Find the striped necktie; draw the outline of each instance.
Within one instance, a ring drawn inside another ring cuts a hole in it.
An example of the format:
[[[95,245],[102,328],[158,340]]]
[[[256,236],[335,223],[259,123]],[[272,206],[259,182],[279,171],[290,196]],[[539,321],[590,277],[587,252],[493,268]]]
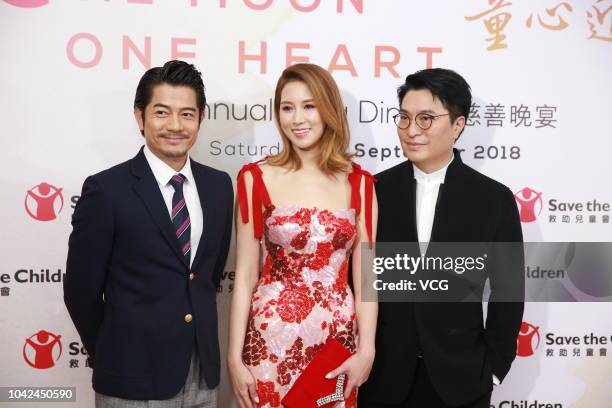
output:
[[[190,264],[191,245],[190,240],[190,219],[183,192],[183,187],[186,177],[180,173],[175,175],[171,178],[170,183],[175,191],[172,198],[172,210],[171,214],[172,220],[181,251],[186,260],[188,265]]]

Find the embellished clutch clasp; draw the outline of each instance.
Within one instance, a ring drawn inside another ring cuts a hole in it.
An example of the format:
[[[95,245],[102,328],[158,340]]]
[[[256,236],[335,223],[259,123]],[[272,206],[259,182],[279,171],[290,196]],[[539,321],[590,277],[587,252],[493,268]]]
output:
[[[325,396],[317,400],[317,407],[321,407],[331,402],[340,401],[344,400],[343,394],[344,384],[346,378],[346,374],[342,373],[342,374],[338,375],[336,385],[335,393]]]

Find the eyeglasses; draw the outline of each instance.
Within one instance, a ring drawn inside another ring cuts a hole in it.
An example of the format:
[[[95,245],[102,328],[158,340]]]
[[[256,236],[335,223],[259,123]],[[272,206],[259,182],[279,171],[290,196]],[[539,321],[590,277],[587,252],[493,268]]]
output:
[[[415,122],[418,127],[423,130],[427,130],[432,126],[433,120],[439,117],[449,115],[449,113],[438,115],[432,115],[425,113],[420,113],[415,116]],[[401,129],[406,129],[411,125],[411,120],[408,114],[400,113],[393,116],[394,121],[397,127]]]

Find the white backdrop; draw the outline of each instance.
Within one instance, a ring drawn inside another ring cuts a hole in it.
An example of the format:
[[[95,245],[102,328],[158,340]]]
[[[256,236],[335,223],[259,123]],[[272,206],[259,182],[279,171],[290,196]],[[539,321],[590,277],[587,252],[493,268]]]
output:
[[[612,2],[608,0],[471,1],[263,0],[0,0],[1,67],[0,72],[3,159],[0,163],[2,235],[0,281],[0,386],[77,386],[77,407],[93,406],[90,369],[86,367],[80,341],[62,302],[62,285],[71,215],[85,177],[134,156],[143,142],[131,112],[136,84],[145,70],[175,57],[195,64],[203,73],[209,104],[209,119],[204,122],[193,155],[195,159],[234,174],[243,164],[273,152],[279,141],[271,119],[271,100],[276,80],[288,62],[308,60],[329,69],[341,88],[351,124],[353,151],[358,153],[357,161],[373,173],[403,161],[391,117],[397,104],[395,90],[407,74],[429,66],[451,68],[462,74],[472,86],[474,98],[473,119],[458,143],[464,162],[511,187],[519,199],[534,198],[532,219],[525,208],[524,236],[527,241],[611,241],[611,135],[610,94],[612,59]],[[519,342],[521,353],[504,383],[493,392],[493,408],[528,408],[534,403],[547,407],[610,407],[612,320],[609,303],[533,303],[525,305],[525,332]],[[62,337],[51,347],[51,368],[36,368],[35,350],[25,341],[42,330]],[[228,308],[235,257],[231,251],[219,298],[221,345],[226,345]],[[224,371],[221,387],[222,407],[231,405],[227,378]]]

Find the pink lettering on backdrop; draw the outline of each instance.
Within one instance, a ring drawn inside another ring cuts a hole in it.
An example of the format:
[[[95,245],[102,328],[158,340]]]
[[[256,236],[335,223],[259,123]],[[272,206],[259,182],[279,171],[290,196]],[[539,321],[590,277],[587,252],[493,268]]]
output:
[[[292,7],[296,10],[302,12],[312,12],[320,6],[322,0],[289,0]],[[49,0],[3,0],[7,3],[17,7],[26,8],[36,8],[49,4]],[[339,13],[344,13],[345,7],[345,3],[350,3],[355,11],[360,14],[363,14],[363,6],[364,0],[336,0],[336,11]],[[241,0],[244,5],[253,10],[260,11],[270,8],[275,0]],[[125,0],[129,4],[133,4],[154,5],[154,0]],[[227,8],[227,0],[219,0],[218,4],[219,8]],[[198,0],[190,0],[190,7],[197,7],[199,4]]]
[[[80,68],[90,68],[96,66],[101,60],[103,51],[102,46],[98,38],[93,35],[89,33],[77,33],[70,38],[68,42],[66,51],[68,59],[72,64]],[[93,57],[90,61],[78,60],[74,53],[74,49],[76,44],[81,40],[89,42],[95,49],[95,53]]]
[[[293,55],[293,51],[297,49],[303,49],[307,50],[311,47],[309,43],[290,42],[286,44],[286,67],[298,63],[309,62],[309,57],[305,56]]]
[[[363,14],[363,0],[349,0],[349,1],[353,6],[355,9],[359,14]],[[345,0],[337,0],[337,12],[339,13],[343,13],[344,11],[344,6]]]
[[[273,2],[273,0],[266,0],[262,3],[258,4],[259,3],[252,1],[254,0],[243,0],[244,4],[248,7],[254,10],[264,10],[270,7],[270,6]]]
[[[195,58],[196,56],[195,52],[191,51],[185,51],[179,50],[179,45],[196,45],[196,38],[171,38],[171,60],[186,58]]]
[[[292,7],[296,10],[302,12],[312,12],[320,6],[322,0],[289,0]],[[265,10],[271,7],[274,1],[272,0],[241,0],[244,5],[253,10],[262,11],[260,10]],[[364,0],[348,0],[348,1],[359,14],[363,14],[363,6]],[[336,11],[339,13],[343,13],[345,9],[345,4],[347,0],[336,0]],[[227,0],[219,0],[219,8],[227,8]],[[191,5],[194,6],[198,4],[197,0],[191,0]]]
[[[35,8],[47,5],[49,2],[49,0],[4,0],[5,2],[14,6],[20,7],[23,8]]]
[[[426,53],[426,68],[429,68],[428,69],[433,67],[433,54],[436,53],[442,53],[442,48],[434,47],[417,47],[417,52],[422,53]]]
[[[151,36],[146,36],[145,38],[144,51],[141,51],[134,43],[129,36],[123,36],[122,39],[122,65],[123,69],[130,69],[130,50],[135,57],[139,60],[143,67],[147,69],[151,68]]]
[[[331,74],[334,71],[349,71],[353,77],[358,76],[354,66],[345,44],[339,44],[337,47],[329,65],[328,70]],[[340,64],[339,61],[342,56],[345,62],[344,64]]]
[[[306,6],[302,5],[298,0],[290,0],[291,5],[298,11],[305,12],[311,12],[315,10],[319,5],[321,0],[317,0],[311,1],[311,4]]]
[[[400,53],[398,49],[392,46],[386,46],[380,45],[375,47],[375,53],[374,76],[375,78],[379,78],[381,76],[381,72],[382,68],[387,69],[391,75],[395,78],[401,77],[395,68],[400,61]],[[392,60],[383,60],[382,57],[383,53],[392,53]]]
[[[260,54],[246,54],[246,43],[242,39],[239,43],[238,61],[239,67],[239,73],[244,73],[246,61],[255,61],[260,63],[260,73],[264,75],[267,71],[267,42],[260,42]]]

